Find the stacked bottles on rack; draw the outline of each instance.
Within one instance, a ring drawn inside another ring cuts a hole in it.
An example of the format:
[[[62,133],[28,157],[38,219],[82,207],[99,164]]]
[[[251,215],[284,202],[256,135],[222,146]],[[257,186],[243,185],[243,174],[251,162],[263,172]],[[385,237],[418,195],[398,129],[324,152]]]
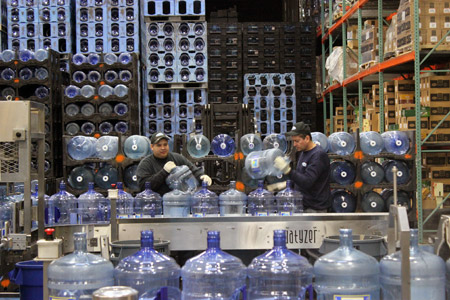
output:
[[[9,95],[12,100],[27,100],[39,102],[45,105],[45,177],[56,177],[61,176],[61,148],[60,143],[61,139],[60,122],[61,124],[60,102],[53,100],[61,97],[62,74],[59,69],[59,62],[60,56],[57,52],[50,50],[40,49],[34,52],[25,49],[17,52],[12,50],[5,50],[0,54],[1,58],[0,63],[0,99],[6,100]],[[36,169],[36,151],[32,152],[32,167]]]
[[[163,132],[167,135],[173,138],[175,134],[179,134],[202,133],[203,131],[201,124],[198,120],[201,116],[203,106],[207,103],[207,94],[205,89],[184,89],[170,90],[166,89],[162,90],[156,89],[149,90],[144,86],[143,105],[143,133],[149,137],[154,133],[159,132]]]
[[[289,131],[295,122],[297,113],[295,87],[296,86],[295,73],[289,73],[284,74],[276,73],[260,73],[254,74],[250,73],[244,75],[244,103],[249,105],[252,109],[257,125],[258,130],[263,137],[269,134],[274,133],[280,134]]]
[[[159,19],[162,17],[183,17],[184,19],[189,18],[200,18],[205,16],[205,0],[168,0],[164,1],[152,0],[145,0],[141,2],[141,11],[145,21],[154,19]]]
[[[208,95],[210,103],[242,103],[243,86],[242,55],[242,24],[236,23],[214,23],[208,22],[208,77],[209,75]]]
[[[406,205],[409,210],[412,206],[411,198],[414,190],[413,181],[414,171],[414,159],[413,155],[414,143],[414,136],[412,132],[396,131],[389,131],[382,134],[372,131],[360,133],[359,138],[355,139],[355,136],[345,132],[336,132],[328,137],[318,132],[312,133],[313,140],[325,150],[330,152],[329,156],[333,161],[330,168],[330,176],[333,190],[332,195],[333,210],[337,212],[354,212],[357,207],[357,197],[360,201],[360,206],[363,212],[379,212],[388,211],[390,204],[393,204],[393,175],[392,171],[395,166],[397,170],[397,182],[399,186],[398,201],[401,205]]]
[[[110,53],[101,54],[91,53],[87,55],[79,53],[72,56],[70,65],[71,77],[70,85],[66,86],[64,92],[64,134],[75,136],[79,134],[91,136],[97,133],[101,135],[111,135],[120,134],[129,135],[139,132],[138,81],[138,63],[136,54],[125,52],[120,54]]]
[[[41,48],[50,49],[64,53],[71,53],[73,44],[71,13],[74,5],[74,1],[64,0],[44,0],[40,1],[34,0],[22,1],[16,0],[12,0],[8,2],[8,49],[12,49],[16,50],[23,49],[28,49],[34,51]]]
[[[208,79],[207,74],[207,31],[206,22],[150,22],[145,24],[145,37],[144,41],[145,45],[142,63],[147,67],[145,76],[147,83],[151,88],[155,84],[162,83],[166,84],[177,83],[206,83]]]
[[[129,137],[103,136],[97,139],[93,137],[86,136],[64,137],[64,175],[67,179],[72,192],[78,195],[87,189],[89,182],[94,182],[97,189],[104,192],[117,182],[123,180],[126,188],[131,191],[135,192],[139,191],[136,172],[139,161],[144,157],[152,153],[150,146],[150,140],[144,136],[134,135]]]
[[[76,0],[76,26],[77,38],[76,51],[79,53],[90,53],[94,52],[101,53],[106,53],[139,52],[139,0],[128,0],[124,1],[114,0],[110,1],[102,0],[91,1],[85,0]]]

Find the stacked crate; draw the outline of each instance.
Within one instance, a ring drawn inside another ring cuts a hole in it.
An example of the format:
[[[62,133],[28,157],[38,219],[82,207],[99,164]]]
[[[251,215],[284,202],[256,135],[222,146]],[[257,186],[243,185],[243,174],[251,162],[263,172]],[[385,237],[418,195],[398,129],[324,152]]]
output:
[[[209,91],[209,103],[241,103],[243,90],[242,51],[242,24],[236,23],[208,23],[208,61]]]
[[[158,1],[154,0],[141,1],[141,30],[143,34],[142,60],[143,70],[143,109],[143,132],[147,137],[156,132],[163,132],[173,138],[177,134],[189,134],[193,132],[202,133],[201,122],[196,122],[194,118],[200,118],[202,107],[207,103],[208,67],[207,26],[205,20],[205,2],[197,0]]]
[[[105,52],[119,53],[124,52],[139,52],[139,6],[137,0],[113,0],[109,1],[103,0],[77,0],[76,7],[76,30],[78,38],[77,41],[76,51],[80,53]]]
[[[71,27],[72,1],[62,0],[22,1],[12,0],[8,0],[8,11],[7,15],[8,23],[8,49],[25,49],[36,50],[40,48],[51,49],[64,53],[68,53],[72,52],[72,40],[73,36]]]
[[[49,178],[53,178],[61,176],[61,125],[60,102],[61,96],[62,74],[59,70],[59,53],[49,50],[47,59],[43,61],[39,61],[32,59],[25,62],[17,59],[17,52],[16,59],[9,62],[0,62],[0,68],[3,74],[5,70],[10,69],[14,72],[14,76],[10,80],[0,79],[1,91],[1,99],[5,100],[8,94],[12,100],[26,100],[39,102],[45,104],[45,177]],[[20,77],[22,73],[27,67],[34,73],[37,68],[45,68],[48,72],[48,77],[41,80],[33,76],[29,78]],[[36,167],[35,153],[32,153],[32,167]]]
[[[7,1],[5,0],[1,0],[0,3],[0,18],[1,18],[0,22],[1,26],[0,33],[0,50],[4,50],[7,49],[8,45],[7,43],[8,39],[7,25],[8,21],[8,16]]]
[[[260,73],[255,74],[245,74],[244,79],[244,103],[249,105],[253,110],[256,126],[262,137],[264,137],[272,133],[283,134],[291,129],[295,123],[297,118],[296,99],[295,88],[296,84],[295,79],[295,73],[289,73],[283,74],[277,73]]]

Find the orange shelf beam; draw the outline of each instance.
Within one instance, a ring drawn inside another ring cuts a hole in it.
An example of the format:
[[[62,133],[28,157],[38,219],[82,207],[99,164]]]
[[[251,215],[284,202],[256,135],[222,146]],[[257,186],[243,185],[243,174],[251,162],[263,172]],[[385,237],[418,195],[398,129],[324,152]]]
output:
[[[347,85],[358,80],[360,80],[370,75],[383,71],[392,67],[400,65],[415,59],[415,55],[414,51],[413,51],[406,54],[396,57],[375,65],[367,69],[361,71],[344,80],[342,84],[335,84],[326,89],[323,94],[324,96],[329,93],[337,89]]]
[[[347,13],[339,19],[324,35],[324,37],[322,39],[322,43],[324,43],[330,34],[338,28],[348,19],[360,8],[366,3],[370,0],[360,0],[352,6],[349,11],[345,12]]]

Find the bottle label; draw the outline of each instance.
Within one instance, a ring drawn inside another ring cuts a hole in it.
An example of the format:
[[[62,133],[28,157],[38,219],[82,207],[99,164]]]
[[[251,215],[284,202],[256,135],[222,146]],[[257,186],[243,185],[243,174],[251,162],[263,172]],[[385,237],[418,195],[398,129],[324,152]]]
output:
[[[204,217],[204,214],[202,213],[195,213],[194,212],[193,217]]]
[[[259,172],[261,171],[259,167],[259,159],[257,158],[253,159],[251,161],[251,168],[253,172]]]
[[[76,300],[76,298],[70,297],[55,297],[51,296],[50,295],[49,300]]]
[[[370,295],[334,295],[333,298],[333,300],[369,300],[371,299]]]
[[[280,211],[280,215],[283,216],[290,216],[293,214],[289,211]]]
[[[259,212],[255,215],[260,216],[268,216],[267,212]]]

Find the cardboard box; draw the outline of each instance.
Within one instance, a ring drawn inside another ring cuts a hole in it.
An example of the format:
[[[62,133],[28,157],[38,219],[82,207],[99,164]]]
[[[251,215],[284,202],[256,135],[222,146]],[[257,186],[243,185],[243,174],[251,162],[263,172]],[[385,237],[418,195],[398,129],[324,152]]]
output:
[[[387,81],[389,82],[384,82],[384,93],[386,96],[389,92],[390,93],[394,94],[395,92],[395,81]]]
[[[450,177],[450,167],[446,166],[442,167],[430,167],[429,178],[433,180],[433,179],[448,180]]]
[[[421,36],[422,34],[422,30],[434,29],[438,29],[439,28],[438,26],[440,22],[441,18],[439,16],[435,15],[420,15],[420,20],[419,27],[421,31]]]
[[[423,164],[427,166],[441,166],[446,165],[447,156],[446,153],[423,153]]]
[[[358,26],[356,25],[351,25],[347,27],[347,46],[351,49],[358,49]]]
[[[426,16],[437,15],[439,11],[439,3],[436,1],[420,1],[419,4],[419,15],[422,16]]]

